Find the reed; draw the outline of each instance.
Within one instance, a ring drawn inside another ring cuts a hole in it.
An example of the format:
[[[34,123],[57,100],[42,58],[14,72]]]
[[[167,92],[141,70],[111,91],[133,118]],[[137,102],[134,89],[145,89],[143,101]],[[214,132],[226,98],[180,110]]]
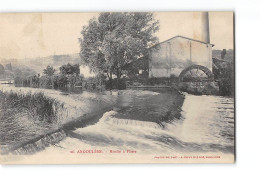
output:
[[[32,94],[31,92],[27,93],[17,92],[4,92],[0,90],[0,104],[1,108],[0,109],[4,112],[2,113],[6,113],[10,115],[10,112],[15,114],[20,112],[20,113],[24,112],[29,113],[31,117],[35,120],[43,121],[51,123],[54,123],[58,121],[59,115],[58,117],[58,112],[59,110],[64,108],[64,104],[59,102],[55,99],[47,97],[41,92]]]

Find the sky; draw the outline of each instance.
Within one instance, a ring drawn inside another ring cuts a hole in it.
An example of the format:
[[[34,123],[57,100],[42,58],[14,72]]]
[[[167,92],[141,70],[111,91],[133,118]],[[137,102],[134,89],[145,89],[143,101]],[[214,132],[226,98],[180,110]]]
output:
[[[0,58],[9,59],[13,58],[16,59],[30,58],[47,56],[55,54],[72,54],[79,53],[80,49],[79,40],[78,40],[81,36],[81,31],[83,26],[88,24],[89,20],[94,17],[98,17],[98,13],[2,13],[0,16]],[[159,42],[161,42],[177,35],[181,35],[187,37],[194,38],[194,32],[200,30],[198,26],[199,22],[200,21],[193,17],[198,13],[188,12],[154,12],[155,19],[159,20],[160,24],[160,30],[155,35],[159,38]],[[213,49],[233,49],[233,12],[209,12],[210,42],[215,45]]]

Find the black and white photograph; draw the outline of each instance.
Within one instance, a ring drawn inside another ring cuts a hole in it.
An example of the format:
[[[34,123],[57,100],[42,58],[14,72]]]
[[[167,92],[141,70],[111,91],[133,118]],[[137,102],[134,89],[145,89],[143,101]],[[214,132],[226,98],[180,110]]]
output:
[[[27,13],[0,13],[0,160],[2,164],[47,164],[152,163],[234,163],[236,155],[235,111],[235,56],[234,11],[228,11],[130,12],[97,12]]]

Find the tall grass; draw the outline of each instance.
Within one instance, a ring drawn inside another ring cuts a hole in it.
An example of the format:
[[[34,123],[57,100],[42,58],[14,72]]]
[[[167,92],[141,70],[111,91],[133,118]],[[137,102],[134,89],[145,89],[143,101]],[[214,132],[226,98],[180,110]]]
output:
[[[47,97],[41,92],[32,94],[31,92],[27,93],[8,92],[4,92],[0,90],[0,105],[3,112],[10,112],[18,113],[25,112],[30,114],[30,116],[36,120],[48,122],[50,123],[57,122],[58,118],[58,112],[59,110],[64,108],[64,104],[59,102],[56,100],[52,98]]]

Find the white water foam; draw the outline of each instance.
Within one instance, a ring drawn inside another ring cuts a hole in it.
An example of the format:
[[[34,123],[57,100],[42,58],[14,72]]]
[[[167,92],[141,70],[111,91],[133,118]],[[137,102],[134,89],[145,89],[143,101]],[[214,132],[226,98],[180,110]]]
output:
[[[144,139],[146,135],[149,135],[158,129],[162,128],[156,123],[152,122],[147,122],[135,120],[123,119],[119,119],[114,116],[118,116],[118,112],[114,111],[109,111],[104,114],[97,124],[83,128],[80,128],[74,131],[74,132],[79,134],[86,138],[86,143],[93,145],[97,144],[108,149],[112,147],[112,148],[125,149],[125,148],[132,149],[147,149],[147,152],[154,152],[156,147],[156,150],[160,150],[160,147],[152,142]],[[90,142],[89,139],[94,139]]]
[[[184,120],[177,123],[171,124],[167,124],[167,130],[172,132],[173,135],[186,142],[192,142],[201,144],[204,143],[214,143],[226,145],[231,144],[230,141],[223,137],[220,132],[224,130],[229,130],[228,132],[233,135],[234,131],[234,104],[232,98],[213,96],[198,96],[186,94],[184,103],[182,107],[182,116]]]
[[[79,157],[88,159],[88,162],[95,161],[99,162],[106,161],[112,162],[117,161],[121,162],[126,161],[134,162],[133,158],[140,158],[139,161],[158,162],[162,161],[167,162],[174,162],[174,160],[153,160],[154,156],[176,155],[179,156],[221,156],[222,160],[218,160],[222,162],[224,158],[232,163],[234,157],[233,153],[227,153],[222,151],[222,147],[228,144],[233,145],[232,141],[225,140],[219,133],[224,128],[228,128],[228,118],[232,123],[233,113],[233,100],[229,98],[210,96],[195,96],[186,94],[185,101],[182,110],[182,119],[173,123],[165,123],[165,129],[156,123],[125,119],[119,119],[120,113],[115,111],[111,111],[104,113],[101,119],[95,125],[89,126],[75,130],[74,133],[80,135],[80,138],[70,137],[66,138],[57,144],[46,148],[44,151],[38,153],[34,156],[26,158],[28,161],[33,159],[54,154],[58,156]],[[85,150],[83,149],[91,150],[98,149],[104,152],[102,155],[98,154],[83,154],[79,155],[71,154],[70,151]],[[138,152],[134,155],[121,155],[108,153],[111,150],[134,150]],[[219,162],[213,159],[211,160],[194,160],[196,162]],[[214,150],[210,144],[218,144],[220,148]],[[184,161],[189,162],[194,161],[188,158],[187,160],[177,160],[180,162]],[[230,108],[226,112],[226,108]]]

